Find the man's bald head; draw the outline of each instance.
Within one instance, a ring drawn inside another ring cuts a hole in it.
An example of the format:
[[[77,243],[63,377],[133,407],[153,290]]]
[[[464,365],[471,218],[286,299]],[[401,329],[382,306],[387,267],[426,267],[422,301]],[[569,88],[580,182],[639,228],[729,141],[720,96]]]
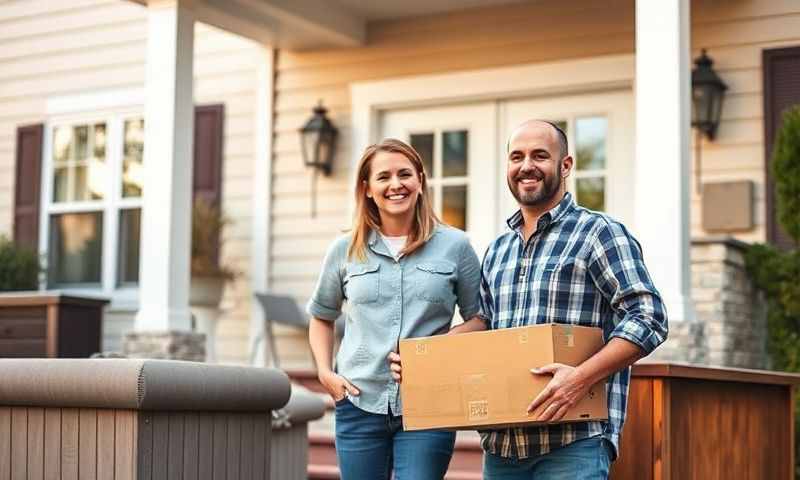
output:
[[[522,131],[533,128],[546,128],[551,131],[559,145],[559,158],[562,158],[568,155],[568,141],[565,132],[553,122],[545,120],[532,119],[524,122],[515,128],[512,132],[507,141],[507,153],[509,152],[512,140]]]

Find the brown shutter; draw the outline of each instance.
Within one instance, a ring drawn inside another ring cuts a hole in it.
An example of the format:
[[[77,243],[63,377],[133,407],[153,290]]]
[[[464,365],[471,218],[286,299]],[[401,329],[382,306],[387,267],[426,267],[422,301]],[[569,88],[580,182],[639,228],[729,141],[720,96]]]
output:
[[[224,107],[221,103],[215,105],[199,106],[195,107],[194,138],[193,189],[193,202],[202,199],[215,206],[222,209],[222,173]],[[213,250],[214,261],[218,262],[219,252],[219,238],[211,240],[215,243]]]
[[[781,116],[784,110],[793,105],[800,104],[800,47],[763,50],[764,115],[765,133],[767,233],[767,238],[769,242],[783,249],[793,248],[794,242],[780,225],[776,214],[775,191],[774,179],[771,174],[772,152],[776,134],[781,126]]]
[[[16,139],[16,160],[13,235],[15,243],[38,251],[41,172],[42,146],[44,129],[42,124],[18,127]]]
[[[223,137],[224,105],[217,105],[199,106],[195,108],[194,141],[194,157],[193,190],[195,199],[201,198],[216,206],[221,206],[222,171]]]

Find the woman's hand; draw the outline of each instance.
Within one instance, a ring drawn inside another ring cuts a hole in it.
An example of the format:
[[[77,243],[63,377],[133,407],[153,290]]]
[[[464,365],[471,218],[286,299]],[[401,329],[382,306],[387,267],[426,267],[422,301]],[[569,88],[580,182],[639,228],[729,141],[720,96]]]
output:
[[[342,400],[348,392],[352,396],[356,396],[360,395],[360,391],[347,380],[331,370],[327,370],[319,373],[318,378],[321,383],[331,396],[335,402]]]
[[[387,358],[389,362],[390,366],[391,374],[393,378],[398,384],[402,382],[402,369],[401,358],[399,353],[394,352],[390,352]]]

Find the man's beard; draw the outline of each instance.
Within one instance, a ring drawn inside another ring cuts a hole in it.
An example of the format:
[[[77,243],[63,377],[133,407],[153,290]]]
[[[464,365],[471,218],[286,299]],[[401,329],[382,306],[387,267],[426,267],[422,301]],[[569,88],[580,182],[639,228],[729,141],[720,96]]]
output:
[[[549,176],[544,175],[539,169],[525,174],[519,174],[513,179],[507,179],[508,186],[512,194],[520,205],[530,207],[548,204],[559,191],[560,179],[557,175]],[[521,193],[518,182],[528,178],[540,179],[541,184],[540,189]]]

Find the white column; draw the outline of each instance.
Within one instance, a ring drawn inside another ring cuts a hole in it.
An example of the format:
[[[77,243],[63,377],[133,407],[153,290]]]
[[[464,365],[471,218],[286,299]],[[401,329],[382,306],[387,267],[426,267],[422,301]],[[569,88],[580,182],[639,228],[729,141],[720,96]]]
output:
[[[253,184],[251,268],[251,283],[253,292],[264,292],[269,288],[268,275],[270,244],[270,225],[272,173],[273,106],[274,90],[273,86],[274,70],[274,51],[270,46],[257,49],[255,61],[257,66],[257,85],[255,123],[255,152],[253,168]],[[259,302],[251,297],[251,320],[249,332],[252,359],[255,365],[266,366],[267,362],[264,353],[264,314]],[[254,341],[261,336],[261,342]]]
[[[139,281],[140,309],[136,316],[135,329],[139,331],[188,331],[191,327],[191,318],[188,306],[188,293],[190,281],[190,245],[193,151],[193,40],[194,20],[193,13],[183,0],[151,0],[148,4],[148,24],[145,113],[144,185],[143,198],[140,276]]]
[[[657,287],[664,296],[670,321],[680,321],[691,317],[689,248],[690,209],[689,202],[690,163],[689,146],[690,122],[690,75],[689,0],[636,0],[636,143],[634,207],[635,211],[635,232],[643,247],[646,263]]]

